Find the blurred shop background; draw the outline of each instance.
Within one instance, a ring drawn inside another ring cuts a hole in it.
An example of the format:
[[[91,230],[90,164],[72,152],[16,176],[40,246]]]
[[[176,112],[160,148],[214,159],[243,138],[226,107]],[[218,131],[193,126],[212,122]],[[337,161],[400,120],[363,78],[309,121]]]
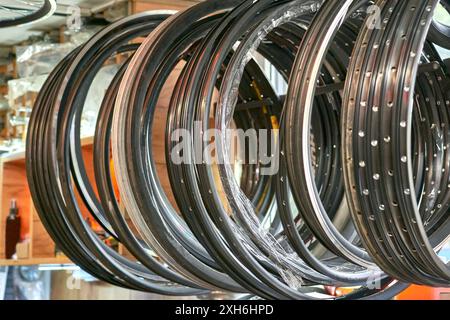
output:
[[[58,0],[56,14],[39,22],[23,26],[7,28],[0,31],[0,300],[101,299],[160,299],[160,296],[131,291],[111,286],[95,279],[71,263],[54,244],[42,225],[33,207],[27,184],[25,166],[25,140],[29,119],[34,103],[43,84],[56,65],[69,53],[92,36],[96,31],[110,23],[133,13],[157,9],[182,10],[201,1],[187,0],[124,1],[118,0]],[[98,108],[108,85],[124,58],[119,55],[107,63],[98,74],[90,91],[82,117],[82,136],[86,154],[92,154],[92,137],[94,132]],[[443,299],[450,299],[450,291],[415,287],[398,298]],[[122,254],[127,255],[127,251],[86,215],[86,220],[105,242]],[[265,71],[281,94],[286,88],[279,75],[268,65]],[[0,14],[7,14],[6,8],[20,8],[27,1],[8,0],[0,2]],[[450,261],[450,245],[440,253],[444,258]],[[221,294],[217,294],[217,298],[222,298]]]

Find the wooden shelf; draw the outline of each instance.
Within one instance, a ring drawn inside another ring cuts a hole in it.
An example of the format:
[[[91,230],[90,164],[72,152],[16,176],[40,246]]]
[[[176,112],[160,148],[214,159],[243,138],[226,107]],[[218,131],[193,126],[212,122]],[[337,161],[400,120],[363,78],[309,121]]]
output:
[[[1,260],[0,258],[0,266],[18,266],[39,265],[51,265],[70,264],[72,263],[68,258],[64,257],[56,257],[54,258],[32,258],[28,259],[10,260],[5,259]]]

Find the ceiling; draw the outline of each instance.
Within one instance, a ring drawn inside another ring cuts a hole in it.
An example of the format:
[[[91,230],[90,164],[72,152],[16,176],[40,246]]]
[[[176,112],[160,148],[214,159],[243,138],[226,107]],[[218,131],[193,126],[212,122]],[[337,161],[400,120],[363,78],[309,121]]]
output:
[[[129,0],[56,0],[57,5],[58,5],[56,13],[51,17],[39,22],[25,26],[1,29],[0,34],[0,47],[11,46],[15,45],[26,40],[31,36],[36,35],[40,35],[44,32],[56,29],[67,23],[68,9],[72,6],[78,6],[81,10],[82,16],[92,16],[92,14],[104,11],[108,8],[118,4],[129,3]],[[138,1],[153,3],[157,3],[165,5],[170,4],[175,4],[182,7],[192,5],[203,0],[140,0]],[[19,2],[27,0],[0,0],[0,5],[9,6],[18,6]]]
[[[127,2],[123,0],[71,0],[56,0],[58,7],[56,13],[51,17],[42,21],[37,23],[19,27],[6,28],[1,30],[0,35],[0,46],[10,46],[23,41],[34,35],[39,35],[43,32],[57,28],[66,23],[68,10],[70,7],[75,5],[80,7],[82,15],[90,15],[91,11],[96,11],[106,6],[121,2]],[[0,4],[12,6],[17,5],[17,0],[0,0]]]

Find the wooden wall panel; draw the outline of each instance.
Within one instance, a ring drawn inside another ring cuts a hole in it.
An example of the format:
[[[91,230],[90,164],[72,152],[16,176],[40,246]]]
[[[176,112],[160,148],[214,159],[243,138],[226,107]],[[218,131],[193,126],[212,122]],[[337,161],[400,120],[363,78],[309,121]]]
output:
[[[31,247],[31,256],[36,259],[44,259],[51,258],[55,256],[55,245],[53,241],[47,232],[42,223],[37,212],[33,210],[32,238]]]
[[[131,12],[134,13],[146,11],[151,10],[182,10],[198,3],[199,1],[174,0],[169,1],[159,0],[136,0],[131,2]]]

